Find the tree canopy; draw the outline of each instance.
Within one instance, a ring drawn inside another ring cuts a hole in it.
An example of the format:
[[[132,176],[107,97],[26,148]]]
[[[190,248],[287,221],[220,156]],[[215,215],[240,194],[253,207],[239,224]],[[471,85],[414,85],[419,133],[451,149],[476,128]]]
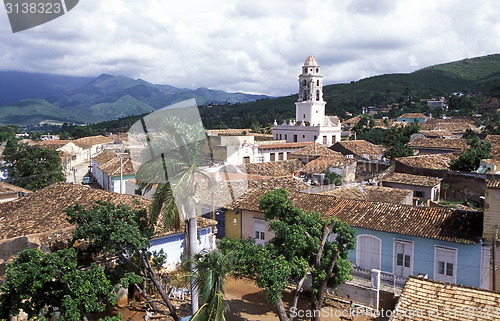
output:
[[[335,218],[324,219],[319,213],[307,213],[294,206],[288,198],[288,192],[282,188],[262,195],[260,202],[260,208],[265,211],[265,216],[271,230],[276,234],[265,246],[255,245],[253,239],[224,239],[221,243],[220,248],[230,259],[234,275],[248,277],[254,279],[259,287],[266,291],[266,299],[276,306],[280,320],[290,320],[294,319],[286,311],[282,300],[285,287],[292,285],[294,289],[294,300],[291,307],[296,307],[299,299],[299,293],[303,290],[305,278],[309,273],[312,279],[311,292],[311,310],[320,310],[323,304],[324,297],[327,287],[334,288],[350,279],[352,266],[348,259],[348,252],[354,249],[355,241],[354,230],[344,223]]]
[[[464,171],[470,172],[475,171],[478,169],[481,159],[486,159],[491,157],[490,153],[491,149],[491,144],[485,141],[481,141],[477,136],[473,136],[473,138],[469,139],[468,142],[470,148],[461,154],[460,157],[452,161],[449,166],[451,170]]]
[[[59,152],[54,150],[45,149],[35,145],[31,146],[24,144],[16,144],[14,143],[4,150],[4,158],[7,163],[7,167],[9,174],[9,178],[14,185],[35,191],[57,182],[65,181],[66,179],[64,175]]]

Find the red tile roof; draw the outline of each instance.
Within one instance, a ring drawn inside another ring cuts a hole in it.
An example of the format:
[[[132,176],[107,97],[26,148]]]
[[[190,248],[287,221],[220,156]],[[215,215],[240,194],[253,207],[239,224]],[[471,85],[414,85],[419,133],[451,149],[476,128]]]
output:
[[[461,321],[498,320],[500,316],[500,293],[472,287],[409,276],[403,289],[396,308],[390,321],[442,321],[459,320]]]
[[[427,176],[415,175],[403,173],[393,173],[387,177],[383,179],[383,182],[402,184],[429,187],[433,187],[439,184],[443,180],[440,178],[431,177]]]
[[[306,142],[278,143],[270,143],[266,142],[266,144],[262,144],[257,147],[260,149],[295,149],[302,148],[309,145],[313,143],[314,142]]]
[[[445,150],[456,151],[461,152],[468,148],[468,144],[467,140],[463,139],[456,139],[434,138],[415,138],[412,142],[408,143],[408,147],[409,146],[416,149],[426,149]]]
[[[297,157],[302,157],[306,156],[311,157],[317,157],[321,156],[335,158],[341,158],[344,156],[340,153],[332,150],[318,143],[313,143],[303,148],[292,153],[291,155]]]
[[[321,173],[331,167],[339,168],[351,165],[356,163],[356,159],[348,158],[339,153],[341,155],[337,157],[325,157],[323,156],[309,162],[301,169],[302,172],[309,173]]]
[[[367,154],[369,159],[376,159],[385,152],[385,148],[381,146],[373,144],[367,141],[363,140],[354,140],[350,141],[343,141],[335,143],[338,144],[345,148],[345,149],[362,158],[367,158],[365,157]]]
[[[426,154],[414,156],[396,158],[395,161],[407,166],[419,168],[439,169],[443,169],[448,170],[450,162],[459,157],[451,153],[443,153],[439,154]]]

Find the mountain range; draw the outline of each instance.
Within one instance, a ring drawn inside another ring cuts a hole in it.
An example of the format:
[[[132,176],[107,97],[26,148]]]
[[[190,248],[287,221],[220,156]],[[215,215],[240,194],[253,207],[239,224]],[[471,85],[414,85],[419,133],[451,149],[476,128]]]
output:
[[[196,98],[205,127],[212,128],[223,125],[238,128],[248,128],[255,123],[263,125],[272,123],[275,118],[280,121],[296,117],[294,103],[297,99],[297,94],[275,98],[262,95],[253,95],[241,93],[231,93],[203,88],[193,90],[164,85],[153,84],[144,80],[103,74],[98,77],[77,77],[10,71],[0,72],[0,124],[10,124],[23,125],[45,122],[60,123],[64,122],[83,123],[94,123],[112,120],[132,115],[144,114],[180,101],[192,98]],[[337,84],[324,86],[324,96],[327,114],[344,117],[349,114],[359,114],[362,106],[381,105],[419,99],[426,99],[437,96],[447,96],[454,92],[474,92],[489,96],[500,97],[500,53],[486,56],[473,58],[427,67],[411,73],[387,74],[367,78],[346,84]]]
[[[194,90],[179,88],[168,85],[159,85],[150,83],[144,80],[103,74],[96,78],[86,77],[76,77],[36,73],[31,73],[12,71],[0,72],[0,123],[20,125],[36,124],[41,122],[56,123],[70,122],[75,123],[92,123],[115,119],[132,115],[144,114],[186,99],[195,98],[198,105],[237,103],[250,101],[270,97],[262,95],[255,95],[240,93],[228,93],[223,91],[200,88]]]
[[[486,56],[465,59],[458,61],[432,66],[409,73],[388,74],[375,76],[348,83],[328,85],[323,87],[323,95],[326,102],[326,113],[330,115],[336,115],[344,119],[350,115],[360,114],[363,106],[381,106],[394,103],[404,104],[405,102],[442,96],[446,97],[455,92],[479,93],[486,96],[500,97],[500,53]],[[199,109],[206,128],[225,126],[237,128],[249,128],[252,124],[257,123],[261,125],[272,124],[275,118],[279,123],[286,119],[295,118],[295,108],[294,103],[298,98],[297,94],[273,99],[265,99],[244,103],[240,103],[230,106],[217,106]]]

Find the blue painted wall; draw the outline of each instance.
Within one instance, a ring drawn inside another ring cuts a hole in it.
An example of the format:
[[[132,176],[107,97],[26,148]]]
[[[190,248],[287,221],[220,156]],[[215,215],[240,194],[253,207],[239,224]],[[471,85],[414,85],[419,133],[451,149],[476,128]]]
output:
[[[359,228],[353,228],[357,231],[357,235],[371,235],[381,239],[381,270],[387,272],[393,273],[394,239],[412,241],[414,254],[413,259],[413,274],[423,273],[428,274],[429,278],[434,279],[434,259],[435,245],[439,246],[453,248],[457,248],[457,272],[456,283],[469,286],[480,287],[481,263],[481,244],[462,244],[411,236],[388,233]],[[356,251],[352,251],[349,256],[349,260],[354,264],[356,263]]]

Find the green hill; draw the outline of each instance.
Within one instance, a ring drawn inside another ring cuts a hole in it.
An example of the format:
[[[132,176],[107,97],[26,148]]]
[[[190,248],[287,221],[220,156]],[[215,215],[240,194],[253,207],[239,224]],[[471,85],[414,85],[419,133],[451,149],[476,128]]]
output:
[[[500,54],[468,59],[429,67],[407,74],[389,74],[371,77],[347,84],[337,84],[324,86],[324,98],[327,103],[326,110],[327,114],[345,117],[347,112],[359,114],[362,106],[383,105],[399,102],[429,98],[437,96],[447,96],[454,92],[478,92],[488,95],[500,95]],[[279,121],[295,117],[294,103],[297,99],[297,94],[273,99],[265,99],[247,103],[236,104],[229,106],[215,106],[211,108],[202,108],[201,114],[207,127],[212,128],[216,126],[225,125],[231,127],[248,128],[252,123],[269,124],[275,119]]]
[[[0,107],[1,123],[6,124],[25,125],[38,123],[45,120],[49,120],[65,122],[67,121],[80,122],[84,122],[87,117],[63,109],[53,105],[42,99],[24,99],[8,105]]]
[[[154,108],[128,95],[126,95],[115,101],[111,103],[102,103],[96,104],[86,108],[79,109],[79,112],[84,112],[88,111],[89,115],[92,119],[99,119],[103,121],[111,120],[119,118],[147,113],[154,111]]]

